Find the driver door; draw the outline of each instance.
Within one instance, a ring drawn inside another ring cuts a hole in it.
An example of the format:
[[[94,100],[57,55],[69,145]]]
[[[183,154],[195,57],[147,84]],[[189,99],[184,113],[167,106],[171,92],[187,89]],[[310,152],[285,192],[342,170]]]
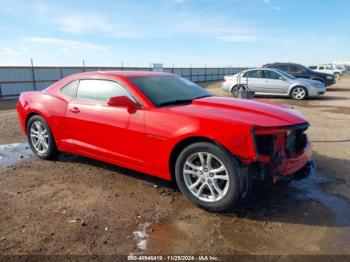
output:
[[[289,88],[289,84],[282,75],[272,70],[265,70],[263,71],[264,77],[264,92],[274,94],[284,94],[288,93]]]
[[[66,115],[68,126],[68,130],[74,142],[76,149],[81,153],[93,156],[102,156],[102,157],[132,164],[142,164],[144,159],[143,150],[139,150],[144,141],[144,111],[141,109],[130,114],[126,108],[109,106],[107,103],[110,97],[117,96],[126,96],[135,101],[129,92],[120,84],[114,81],[97,79],[87,79],[85,80],[80,80],[76,96],[69,104]]]

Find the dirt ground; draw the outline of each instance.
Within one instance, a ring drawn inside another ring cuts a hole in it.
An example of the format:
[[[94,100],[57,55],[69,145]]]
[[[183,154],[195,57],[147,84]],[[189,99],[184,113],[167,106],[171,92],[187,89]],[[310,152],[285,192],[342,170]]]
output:
[[[326,95],[320,98],[301,101],[279,98],[263,98],[272,101],[291,105],[304,114],[311,124],[308,133],[314,144],[315,169],[307,178],[287,184],[265,185],[254,185],[254,199],[245,202],[230,212],[215,214],[204,211],[192,205],[173,185],[145,175],[81,157],[64,154],[52,162],[40,160],[33,157],[21,134],[15,110],[8,105],[1,107],[0,118],[0,254],[96,254],[178,254],[187,255],[262,254],[277,255],[300,254],[350,254],[350,122],[350,77],[344,77],[335,85],[328,88]],[[232,97],[220,90],[220,81],[202,84],[217,95]]]

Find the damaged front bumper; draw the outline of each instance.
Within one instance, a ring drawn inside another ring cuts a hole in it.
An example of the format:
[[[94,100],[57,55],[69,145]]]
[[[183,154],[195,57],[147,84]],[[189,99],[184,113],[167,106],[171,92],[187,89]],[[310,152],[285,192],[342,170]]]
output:
[[[302,168],[310,161],[311,161],[312,151],[312,145],[310,141],[308,140],[306,146],[300,154],[294,157],[282,159],[282,164],[277,167],[276,168],[276,173],[281,175],[284,176],[291,175],[293,174]]]
[[[290,176],[301,169],[311,160],[312,152],[312,145],[305,133],[309,125],[308,123],[298,125],[274,128],[256,127],[253,130],[253,134],[256,152],[255,162],[250,165],[250,169],[253,177],[259,180],[270,181],[282,176]]]

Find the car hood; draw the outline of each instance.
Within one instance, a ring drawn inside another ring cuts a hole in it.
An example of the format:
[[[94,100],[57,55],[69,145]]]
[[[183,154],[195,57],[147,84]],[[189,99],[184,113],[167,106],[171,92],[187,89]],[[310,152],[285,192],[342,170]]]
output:
[[[217,97],[208,97],[199,99],[193,100],[191,104],[184,106],[179,106],[171,107],[171,110],[176,111],[177,114],[181,113],[213,120],[218,120],[231,121],[235,123],[243,123],[255,126],[269,127],[286,126],[299,124],[307,122],[302,114],[301,114],[292,108],[284,105],[280,105],[270,104],[253,100],[229,98]]]

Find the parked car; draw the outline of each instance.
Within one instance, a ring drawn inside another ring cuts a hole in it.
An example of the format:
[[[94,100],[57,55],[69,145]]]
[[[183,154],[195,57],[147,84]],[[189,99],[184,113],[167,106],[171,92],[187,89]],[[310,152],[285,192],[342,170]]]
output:
[[[288,73],[298,78],[304,78],[319,81],[325,84],[325,86],[329,86],[335,84],[336,82],[335,76],[331,74],[327,74],[314,71],[311,69],[305,66],[299,64],[293,63],[282,63],[278,62],[278,63],[267,64],[262,67],[268,68],[272,68],[279,69]]]
[[[303,116],[294,109],[248,100],[216,97],[201,87],[185,79],[172,74],[153,72],[125,72],[87,72],[69,76],[55,83],[43,91],[24,92],[20,95],[17,110],[23,133],[27,136],[30,147],[37,156],[43,159],[51,159],[59,151],[77,154],[96,159],[156,176],[163,179],[176,181],[180,189],[194,204],[212,211],[221,211],[232,207],[238,200],[250,191],[252,178],[270,181],[279,176],[289,176],[306,166],[311,156],[311,144],[305,133],[309,125]]]
[[[314,71],[330,74],[334,75],[336,79],[339,79],[341,74],[342,74],[340,70],[337,69],[331,65],[326,65],[322,64],[324,65],[310,66],[308,67]]]
[[[341,74],[343,74],[347,72],[346,67],[344,65],[334,64],[328,64],[331,65],[333,69],[335,69],[339,70]]]
[[[232,93],[236,98],[241,90],[252,90],[258,95],[267,95],[272,96],[276,95],[281,96],[288,96],[294,99],[301,100],[309,97],[313,97],[325,94],[326,89],[325,85],[321,82],[308,79],[297,78],[283,71],[276,69],[260,68],[258,69],[252,69],[243,71],[230,77],[226,76],[222,87],[224,91]]]

